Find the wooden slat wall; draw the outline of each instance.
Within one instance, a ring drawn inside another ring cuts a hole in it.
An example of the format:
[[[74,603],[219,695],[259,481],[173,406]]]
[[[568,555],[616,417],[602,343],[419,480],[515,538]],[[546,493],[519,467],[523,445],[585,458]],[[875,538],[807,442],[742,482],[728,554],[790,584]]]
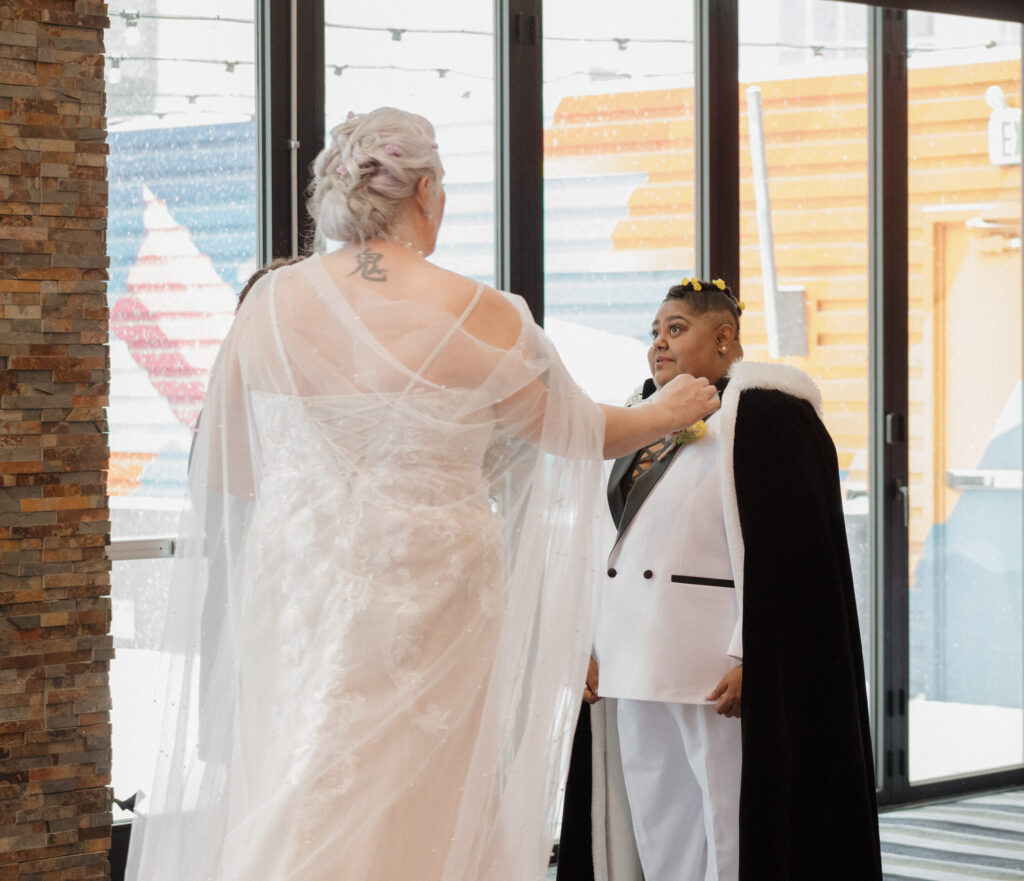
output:
[[[827,421],[852,484],[866,484],[868,332],[868,175],[867,78],[865,74],[760,81],[779,284],[805,286],[809,356],[783,359],[808,371],[822,387]],[[616,250],[693,249],[693,90],[672,89],[574,97],[561,102],[544,140],[547,159],[585,165],[588,174],[646,171],[649,181],[630,196],[628,212],[614,232]],[[910,70],[909,82],[909,141],[911,345],[919,344],[931,309],[933,256],[927,206],[1006,202],[1020,219],[1020,167],[993,167],[987,153],[988,106],[983,97],[988,86],[1000,85],[1012,104],[1020,93],[1021,61],[1012,60]],[[746,84],[741,84],[741,288],[746,310],[742,336],[748,360],[768,358],[745,97]],[[912,350],[912,384],[926,380]],[[917,472],[915,484],[931,477]],[[921,407],[914,424],[921,426]]]

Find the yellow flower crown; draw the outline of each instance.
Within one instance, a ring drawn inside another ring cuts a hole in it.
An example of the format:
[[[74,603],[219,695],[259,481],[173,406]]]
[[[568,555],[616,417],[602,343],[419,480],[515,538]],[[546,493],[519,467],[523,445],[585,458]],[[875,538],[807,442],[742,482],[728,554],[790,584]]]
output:
[[[697,277],[683,277],[680,282],[680,286],[685,287],[690,287],[693,291],[698,292],[702,290],[704,283]],[[722,292],[726,291],[727,286],[723,279],[717,277],[709,283]],[[742,301],[734,301],[741,314],[745,309],[745,303]]]

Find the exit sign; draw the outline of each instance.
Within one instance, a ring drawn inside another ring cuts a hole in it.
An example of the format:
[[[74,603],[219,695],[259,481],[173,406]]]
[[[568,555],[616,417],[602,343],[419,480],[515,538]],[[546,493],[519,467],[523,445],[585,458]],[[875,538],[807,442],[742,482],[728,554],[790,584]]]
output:
[[[988,128],[988,144],[990,160],[994,165],[1008,165],[1021,164],[1022,154],[1021,109],[1005,107],[993,111],[990,116]]]

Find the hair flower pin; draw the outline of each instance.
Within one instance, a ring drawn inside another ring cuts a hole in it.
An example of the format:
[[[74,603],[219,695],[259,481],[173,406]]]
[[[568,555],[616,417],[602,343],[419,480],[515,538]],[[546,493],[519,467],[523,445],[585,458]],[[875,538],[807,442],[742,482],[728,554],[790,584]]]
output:
[[[671,435],[668,446],[662,451],[657,460],[659,462],[663,461],[675,447],[688,445],[701,437],[706,433],[707,429],[706,423],[702,420],[698,420],[687,428],[681,430]]]
[[[724,291],[726,287],[724,280],[720,278],[712,280],[712,284],[721,291]]]
[[[745,302],[743,301],[738,301],[737,306],[740,311],[745,311]]]
[[[389,143],[384,146],[385,153],[392,156],[401,156],[402,152],[401,148],[397,145]]]
[[[698,292],[702,290],[701,282],[695,278],[690,281],[694,292]]]

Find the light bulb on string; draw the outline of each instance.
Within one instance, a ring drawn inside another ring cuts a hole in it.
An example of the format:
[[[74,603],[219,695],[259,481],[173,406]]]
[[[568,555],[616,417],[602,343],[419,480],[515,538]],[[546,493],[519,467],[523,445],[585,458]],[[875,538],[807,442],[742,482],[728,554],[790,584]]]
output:
[[[141,40],[141,34],[138,25],[140,13],[136,12],[124,12],[125,26],[124,39],[126,43],[131,46],[137,46]]]
[[[120,59],[116,57],[112,57],[107,79],[110,84],[115,85],[120,84],[121,78]]]

